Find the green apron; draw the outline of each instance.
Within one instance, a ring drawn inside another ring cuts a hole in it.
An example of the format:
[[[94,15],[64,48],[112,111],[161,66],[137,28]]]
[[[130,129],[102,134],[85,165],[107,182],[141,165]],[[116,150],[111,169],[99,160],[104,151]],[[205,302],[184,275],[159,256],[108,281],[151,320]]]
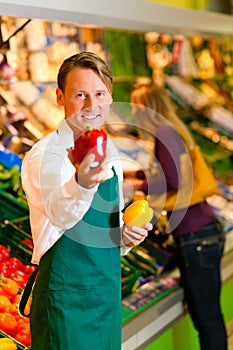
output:
[[[90,208],[81,221],[72,228],[66,231],[61,237],[42,258],[39,267],[39,273],[33,291],[33,302],[31,308],[31,320],[32,350],[121,350],[121,297],[120,244],[118,178],[113,167],[114,176],[99,185],[99,188],[95,195]]]

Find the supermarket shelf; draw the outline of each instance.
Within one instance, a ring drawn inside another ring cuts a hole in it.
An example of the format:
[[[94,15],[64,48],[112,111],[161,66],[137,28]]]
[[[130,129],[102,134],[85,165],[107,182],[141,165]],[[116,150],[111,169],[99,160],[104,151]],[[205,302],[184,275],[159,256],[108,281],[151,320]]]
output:
[[[150,308],[146,310],[140,315],[136,317],[127,323],[123,327],[123,341],[122,350],[127,350],[144,349],[147,344],[148,344],[158,337],[163,332],[167,329],[182,316],[184,311],[183,304],[183,290],[180,288],[165,298],[161,300]]]
[[[149,1],[133,0],[120,0],[110,3],[106,0],[101,0],[97,2],[93,0],[86,2],[76,2],[69,0],[57,2],[45,0],[34,0],[33,3],[29,0],[22,0],[20,3],[16,0],[6,0],[0,2],[0,15],[16,16],[54,20],[65,21],[108,28],[118,28],[127,30],[146,31],[155,31],[175,34],[182,34],[188,36],[198,35],[207,36],[232,36],[233,30],[233,17],[230,15],[208,11],[192,10],[185,8],[165,5]]]

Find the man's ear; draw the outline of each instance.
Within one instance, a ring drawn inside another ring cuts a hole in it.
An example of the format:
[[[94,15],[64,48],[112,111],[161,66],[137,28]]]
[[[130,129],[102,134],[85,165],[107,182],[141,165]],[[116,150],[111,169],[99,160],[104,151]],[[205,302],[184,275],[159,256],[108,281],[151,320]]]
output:
[[[56,91],[56,99],[59,106],[64,106],[64,97],[63,93],[61,89],[57,88]]]

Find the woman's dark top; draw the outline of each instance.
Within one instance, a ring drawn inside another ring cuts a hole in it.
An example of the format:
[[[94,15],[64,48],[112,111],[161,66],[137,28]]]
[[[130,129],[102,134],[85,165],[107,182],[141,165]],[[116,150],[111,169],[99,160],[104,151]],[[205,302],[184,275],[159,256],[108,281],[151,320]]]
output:
[[[185,147],[182,139],[172,127],[165,125],[159,128],[156,133],[155,148],[155,153],[157,161],[160,163],[166,179],[167,191],[171,191],[178,190],[179,186],[179,175],[178,173],[180,169],[180,154],[185,152]],[[168,212],[169,223],[174,237],[193,232],[210,223],[217,220],[217,219],[210,205],[205,201],[181,210],[173,211],[172,215]],[[144,181],[143,186],[143,191],[148,194],[162,194],[164,186],[162,184],[161,174],[161,176],[154,177]]]

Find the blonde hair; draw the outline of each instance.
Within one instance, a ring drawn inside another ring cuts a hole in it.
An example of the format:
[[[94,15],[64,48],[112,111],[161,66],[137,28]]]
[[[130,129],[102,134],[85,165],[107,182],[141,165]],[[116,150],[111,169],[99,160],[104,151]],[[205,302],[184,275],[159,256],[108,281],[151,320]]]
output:
[[[60,67],[58,72],[57,81],[58,88],[60,88],[64,93],[66,82],[66,77],[69,72],[70,71],[77,68],[87,69],[91,69],[97,73],[100,77],[110,93],[112,94],[112,74],[108,65],[104,62],[102,58],[92,52],[84,51],[77,54],[71,56],[64,60],[64,61]]]
[[[188,129],[182,120],[177,116],[174,105],[166,89],[152,84],[153,85],[136,85],[131,94],[131,103],[132,109],[136,119],[137,127],[145,129],[151,133],[155,134],[157,128],[162,125],[167,124],[173,126],[178,133],[182,138],[188,149],[192,149],[194,146],[194,141]]]

